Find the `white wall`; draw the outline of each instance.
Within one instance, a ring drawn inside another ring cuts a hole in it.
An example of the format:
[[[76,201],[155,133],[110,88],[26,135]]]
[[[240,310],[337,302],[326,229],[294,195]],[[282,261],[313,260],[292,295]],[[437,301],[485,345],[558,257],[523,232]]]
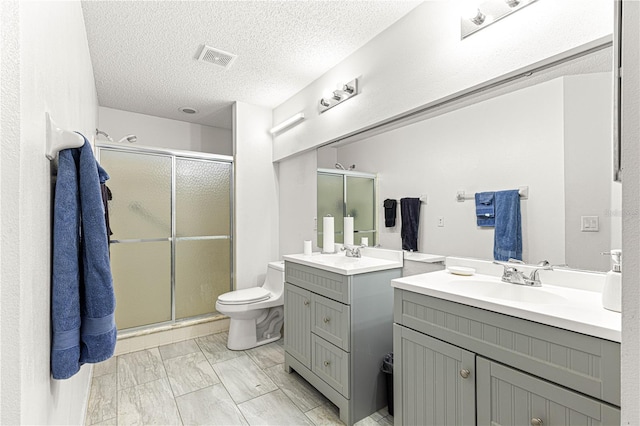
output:
[[[274,138],[274,159],[279,160],[296,153],[314,148],[324,143],[427,104],[443,97],[492,79],[612,33],[612,2],[600,0],[564,0],[560,1],[540,1],[461,41],[457,1],[426,1],[331,70],[274,110],[274,122],[280,122],[298,112],[304,112],[307,120]],[[356,76],[361,78],[361,93],[356,97],[320,115],[317,106],[321,94],[338,83],[348,81]]]
[[[98,128],[111,136],[116,142],[123,137],[130,134],[135,134],[138,138],[135,144],[139,145],[179,150],[195,151],[225,155],[232,155],[232,134],[231,130],[180,121],[104,107],[99,107],[99,123]],[[100,136],[101,141],[105,137]]]
[[[623,1],[623,39],[622,66],[624,70],[622,105],[622,141],[623,178],[622,197],[622,247],[623,251],[622,294],[622,334],[621,389],[622,425],[640,425],[640,367],[640,294],[640,143],[640,73],[640,3],[635,1]]]
[[[78,374],[68,380],[58,381],[50,379],[50,311],[51,167],[45,156],[45,112],[49,112],[61,126],[91,135],[97,123],[97,99],[80,2],[46,2],[1,2],[2,112],[0,119],[2,130],[0,162],[1,166],[0,228],[2,232],[0,259],[0,278],[1,282],[0,309],[2,313],[0,349],[2,353],[0,368],[1,410],[0,424],[79,424],[83,422],[91,371],[91,366],[84,366]]]
[[[270,109],[237,102],[233,108],[234,131],[234,264],[235,287],[239,289],[261,285],[266,273],[267,263],[278,259],[278,214],[277,171],[278,165],[271,162],[271,135],[267,132],[272,126],[271,113]]]
[[[317,182],[316,165],[318,161],[315,150],[280,161],[279,166],[280,232],[280,255],[302,253],[304,240],[313,240],[314,251],[318,251],[316,225],[314,219],[317,214]],[[335,149],[329,148],[335,153]],[[335,163],[335,156],[332,164]]]
[[[573,268],[591,270],[606,271],[611,269],[609,257],[600,254],[620,246],[610,247],[613,241],[612,230],[617,230],[621,236],[619,225],[621,221],[619,216],[611,216],[611,211],[620,209],[621,204],[612,204],[612,134],[612,73],[595,73],[591,74],[564,77],[564,95],[565,219],[566,263]],[[599,232],[581,232],[581,216],[599,216]]]
[[[428,203],[421,208],[418,248],[420,252],[480,258],[493,258],[493,228],[476,227],[474,201],[456,202],[456,194],[459,189],[472,196],[475,192],[501,190],[529,186],[530,197],[522,202],[523,258],[536,262],[544,258],[554,263],[564,263],[564,186],[563,117],[563,80],[557,79],[500,96],[351,144],[338,148],[338,161],[344,164],[357,164],[358,170],[378,173],[378,184],[380,244],[386,248],[401,249],[401,216],[399,210],[395,228],[385,228],[382,200],[428,195]],[[444,227],[437,226],[438,217],[444,217]]]

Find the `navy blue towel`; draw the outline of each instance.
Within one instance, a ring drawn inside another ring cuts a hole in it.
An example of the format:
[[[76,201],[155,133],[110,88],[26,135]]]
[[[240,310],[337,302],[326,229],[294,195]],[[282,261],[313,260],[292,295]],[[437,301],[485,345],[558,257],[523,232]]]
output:
[[[522,240],[521,223],[520,198],[518,190],[509,190],[503,191],[495,192],[495,224],[494,247],[494,260],[506,261],[511,258],[515,259],[522,260]]]
[[[386,199],[383,204],[385,211],[385,227],[394,227],[396,223],[397,201],[393,199]]]
[[[418,233],[420,212],[421,202],[419,198],[402,198],[400,201],[402,226],[401,230],[402,246],[402,250],[417,251],[418,249]]]
[[[114,316],[115,302],[109,256],[109,250],[101,186],[109,177],[96,161],[89,143],[85,138],[84,147],[62,150],[59,154],[58,172],[54,200],[52,302],[51,308],[53,336],[51,355],[51,371],[54,379],[66,379],[77,373],[82,364],[101,362],[111,357],[114,351],[117,333]]]
[[[480,193],[475,193],[475,202],[477,222],[477,226],[484,227],[493,227],[495,224],[495,217],[494,192],[484,192]]]

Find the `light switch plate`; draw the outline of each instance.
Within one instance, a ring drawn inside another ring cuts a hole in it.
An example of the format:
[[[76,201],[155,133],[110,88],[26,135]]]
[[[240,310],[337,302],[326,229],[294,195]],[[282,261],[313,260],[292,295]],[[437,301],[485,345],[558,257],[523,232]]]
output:
[[[597,216],[581,216],[581,231],[584,232],[599,232],[599,217]]]

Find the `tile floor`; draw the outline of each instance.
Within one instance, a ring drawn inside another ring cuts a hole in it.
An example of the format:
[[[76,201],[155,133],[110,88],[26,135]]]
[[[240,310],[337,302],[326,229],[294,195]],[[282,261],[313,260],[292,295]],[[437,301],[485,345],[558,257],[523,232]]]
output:
[[[296,373],[287,374],[284,370],[284,350],[281,341],[244,351],[231,351],[226,348],[227,333],[225,332],[117,356],[95,366],[86,418],[86,425],[268,425],[342,425],[337,408]],[[393,417],[384,409],[358,422],[358,426],[393,425]]]

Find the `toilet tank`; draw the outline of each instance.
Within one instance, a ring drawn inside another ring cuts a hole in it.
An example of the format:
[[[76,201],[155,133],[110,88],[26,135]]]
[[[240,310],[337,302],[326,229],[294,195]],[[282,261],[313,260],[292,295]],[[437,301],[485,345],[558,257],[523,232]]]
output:
[[[269,291],[275,295],[279,295],[283,292],[284,286],[284,261],[277,261],[275,262],[269,262],[268,266],[266,279],[263,288]]]

